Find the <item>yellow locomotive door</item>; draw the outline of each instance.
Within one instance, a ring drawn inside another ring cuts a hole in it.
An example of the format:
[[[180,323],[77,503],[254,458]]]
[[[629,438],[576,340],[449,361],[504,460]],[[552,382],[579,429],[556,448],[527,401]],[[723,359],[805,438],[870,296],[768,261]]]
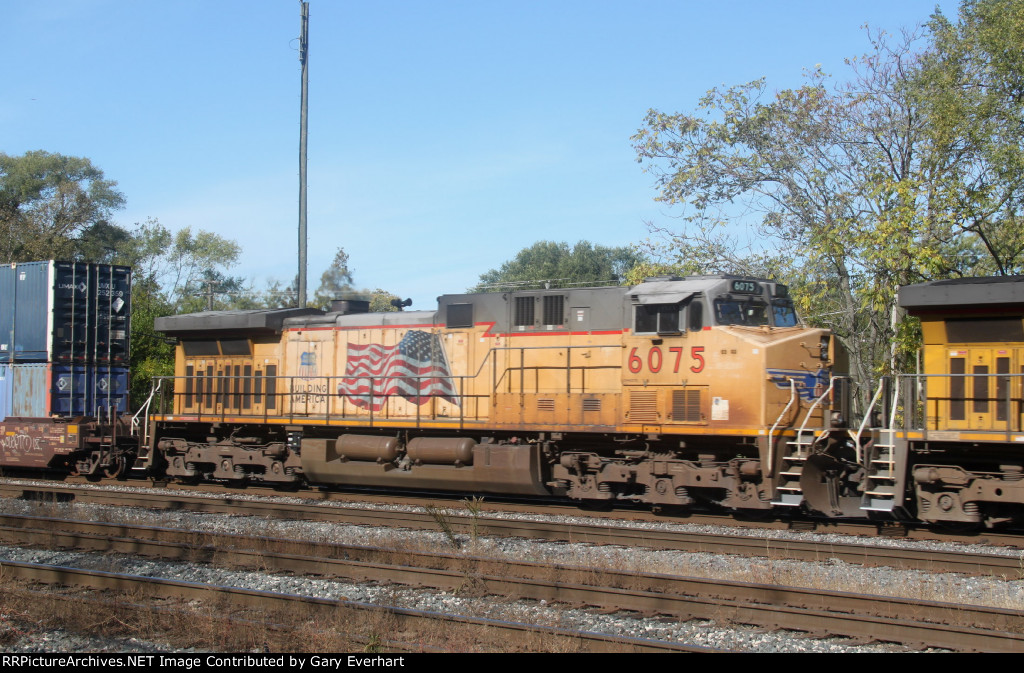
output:
[[[184,372],[185,378],[182,395],[176,396],[177,402],[175,406],[175,412],[179,414],[191,414],[198,413],[201,403],[202,396],[200,383],[205,381],[200,380],[201,366],[201,361],[186,360]]]
[[[993,354],[992,401],[993,429],[1007,430],[1013,406],[1012,399],[1015,393],[1014,379],[1010,376],[1013,369],[1013,350],[1006,348],[995,348]]]
[[[196,394],[194,411],[202,415],[217,413],[216,392],[217,377],[215,376],[216,368],[213,360],[198,360],[196,364]]]
[[[992,350],[986,348],[978,349],[968,349],[968,393],[969,397],[968,408],[969,429],[986,430],[993,428],[995,404],[995,393]]]
[[[945,366],[948,376],[942,377],[938,380],[939,385],[932,388],[941,388],[930,393],[944,400],[943,405],[945,409],[936,416],[947,419],[948,429],[964,429],[968,428],[967,419],[967,380],[966,375],[968,364],[968,351],[964,349],[954,349],[948,351]]]
[[[221,416],[232,412],[234,401],[232,391],[232,367],[233,361],[229,359],[219,358],[214,361],[215,373],[215,396],[214,413]]]
[[[218,361],[218,368],[221,373],[221,404],[223,413],[230,415],[238,413],[240,409],[240,399],[239,380],[241,373],[241,368],[234,359],[223,359]]]
[[[253,402],[253,364],[250,358],[233,358],[219,362],[223,372],[222,381],[222,390],[223,406],[225,414],[242,415],[251,415]]]
[[[1008,414],[1011,420],[1011,431],[1024,431],[1024,348],[1015,348],[1013,352],[1014,357],[1011,363],[1010,390],[1010,400]]]
[[[264,417],[277,414],[281,406],[277,390],[277,360],[273,358],[265,358],[254,360],[252,364],[252,378],[251,382],[252,398],[251,415]]]
[[[1000,346],[995,348],[974,347],[950,349],[946,353],[947,376],[938,381],[934,393],[929,386],[930,394],[943,399],[944,415],[940,409],[939,418],[947,418],[946,428],[954,430],[1003,430],[1018,431],[1024,428],[1024,348],[1011,348]]]
[[[1010,375],[1014,370],[1012,350],[1004,348],[962,348],[948,351],[948,410],[949,428],[961,430],[997,430],[1006,429],[1011,413],[1019,413],[1019,408],[1014,412],[1011,398],[1020,396],[1016,391],[1019,386]]]
[[[950,350],[948,358],[948,410],[949,428],[958,430],[981,429],[990,421],[990,413],[991,402],[989,390],[991,382],[990,372],[991,362],[990,353],[983,349],[961,349]]]

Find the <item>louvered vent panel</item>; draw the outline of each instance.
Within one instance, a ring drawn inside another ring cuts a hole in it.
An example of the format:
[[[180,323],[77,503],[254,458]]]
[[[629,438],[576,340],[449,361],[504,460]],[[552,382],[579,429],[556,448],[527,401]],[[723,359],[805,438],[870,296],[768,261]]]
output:
[[[537,409],[540,411],[555,411],[555,399],[537,399]]]
[[[657,398],[657,391],[630,391],[630,398],[629,421],[636,423],[654,423],[658,422]]]
[[[514,326],[534,326],[534,310],[535,300],[533,296],[515,297],[515,307]]]
[[[564,297],[560,295],[545,296],[543,300],[543,325],[563,325],[564,317],[563,303]]]
[[[601,411],[601,399],[597,398],[590,398],[588,399],[584,399],[582,407],[584,412],[591,411]]]
[[[689,390],[672,390],[672,420],[679,422],[701,422],[701,392],[698,388]]]

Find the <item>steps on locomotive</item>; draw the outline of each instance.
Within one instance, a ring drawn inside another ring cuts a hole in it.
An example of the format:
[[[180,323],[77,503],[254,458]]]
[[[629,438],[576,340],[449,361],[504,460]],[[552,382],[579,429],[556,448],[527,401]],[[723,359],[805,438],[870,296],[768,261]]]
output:
[[[134,462],[129,469],[133,472],[144,472],[148,469],[151,456],[151,449],[143,443],[140,443]]]
[[[884,512],[892,512],[902,505],[899,495],[903,489],[903,480],[896,468],[901,444],[897,441],[895,431],[891,429],[876,429],[877,440],[871,448],[871,455],[868,461],[867,485],[862,498],[861,509],[865,511]]]
[[[816,432],[804,430],[798,432],[796,438],[785,443],[789,450],[789,454],[782,457],[786,467],[779,473],[779,482],[775,488],[775,497],[770,503],[775,506],[798,507],[803,501],[804,497],[800,482],[804,464],[809,454],[809,450],[816,438]]]

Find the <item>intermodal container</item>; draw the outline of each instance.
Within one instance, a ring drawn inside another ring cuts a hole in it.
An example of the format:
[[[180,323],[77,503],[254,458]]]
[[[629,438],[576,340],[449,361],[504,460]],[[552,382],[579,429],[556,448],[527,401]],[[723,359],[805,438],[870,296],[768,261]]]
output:
[[[13,374],[10,365],[6,365],[0,364],[0,421],[2,421],[11,414],[13,399]]]
[[[128,407],[129,370],[125,367],[47,363],[21,363],[10,365],[0,365],[0,413],[4,414],[0,420],[11,417],[52,418],[94,417],[125,413]]]
[[[80,262],[41,261],[11,264],[0,268],[0,362],[13,363],[43,362],[60,363],[78,363],[127,367],[129,354],[131,275],[130,267]]]

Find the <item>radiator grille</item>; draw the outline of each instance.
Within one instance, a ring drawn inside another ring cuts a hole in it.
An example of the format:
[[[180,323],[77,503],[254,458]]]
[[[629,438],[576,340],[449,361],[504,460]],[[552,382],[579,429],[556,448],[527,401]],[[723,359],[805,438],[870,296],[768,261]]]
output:
[[[543,325],[562,325],[564,321],[564,297],[561,295],[550,295],[543,298]]]
[[[702,420],[701,415],[701,391],[698,389],[672,390],[672,405],[671,416],[672,420],[679,422],[699,422]]]
[[[657,391],[630,391],[630,397],[629,420],[635,423],[654,423],[658,422],[657,396]]]

